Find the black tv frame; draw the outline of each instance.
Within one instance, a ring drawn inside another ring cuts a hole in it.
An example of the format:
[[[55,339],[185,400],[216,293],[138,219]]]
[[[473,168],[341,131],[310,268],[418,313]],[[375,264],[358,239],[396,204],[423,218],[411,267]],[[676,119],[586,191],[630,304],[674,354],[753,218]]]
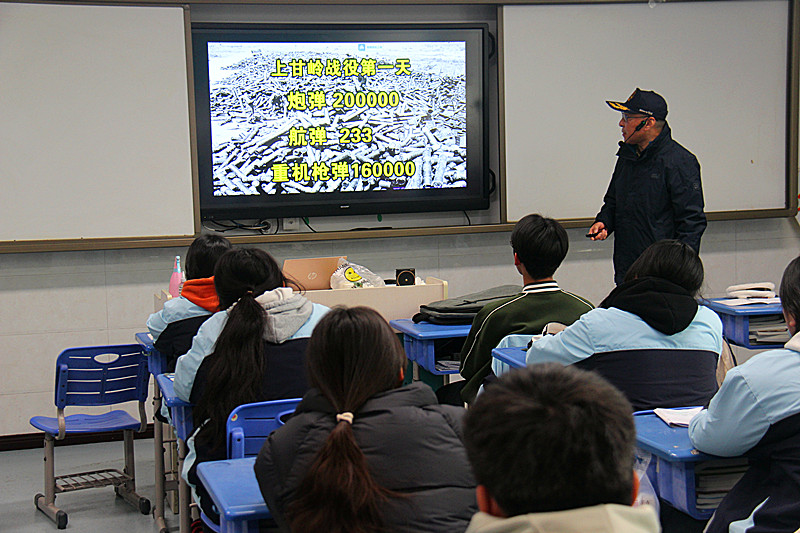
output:
[[[200,215],[202,220],[262,220],[272,218],[477,210],[489,208],[489,161],[488,110],[490,39],[488,25],[477,23],[449,24],[289,25],[241,24],[192,24],[196,121],[197,127]],[[466,42],[467,187],[458,188],[429,188],[410,190],[391,190],[302,194],[287,194],[248,196],[213,196],[213,182],[210,101],[207,42],[379,42],[434,41],[457,40]]]

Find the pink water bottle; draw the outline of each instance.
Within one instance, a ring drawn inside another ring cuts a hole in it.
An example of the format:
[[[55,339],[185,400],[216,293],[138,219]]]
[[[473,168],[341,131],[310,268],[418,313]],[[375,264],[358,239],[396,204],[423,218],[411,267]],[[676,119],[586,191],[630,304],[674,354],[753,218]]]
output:
[[[174,298],[180,297],[181,286],[183,281],[180,266],[180,257],[176,256],[174,261],[174,265],[172,274],[170,278],[169,285],[169,294]]]

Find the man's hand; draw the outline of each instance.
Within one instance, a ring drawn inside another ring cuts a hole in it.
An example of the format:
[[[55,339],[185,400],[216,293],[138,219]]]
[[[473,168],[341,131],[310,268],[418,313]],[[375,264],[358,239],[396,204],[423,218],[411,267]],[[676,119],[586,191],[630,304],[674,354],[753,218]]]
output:
[[[604,240],[608,237],[608,232],[605,228],[604,223],[600,222],[595,222],[591,227],[586,235],[586,236],[592,240]]]

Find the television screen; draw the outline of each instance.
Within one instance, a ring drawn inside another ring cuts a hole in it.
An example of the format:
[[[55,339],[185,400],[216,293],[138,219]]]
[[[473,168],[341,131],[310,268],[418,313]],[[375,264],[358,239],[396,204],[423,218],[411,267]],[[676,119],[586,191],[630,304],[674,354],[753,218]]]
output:
[[[194,67],[198,138],[200,210],[202,219],[246,219],[478,209],[488,208],[487,73],[487,28],[481,25],[417,26],[320,26],[193,26]]]

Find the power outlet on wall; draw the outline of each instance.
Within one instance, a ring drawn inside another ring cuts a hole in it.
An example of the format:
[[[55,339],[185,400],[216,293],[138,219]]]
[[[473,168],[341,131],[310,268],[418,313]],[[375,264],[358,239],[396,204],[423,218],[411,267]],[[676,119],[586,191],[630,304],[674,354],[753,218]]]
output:
[[[296,232],[300,230],[300,222],[301,222],[299,217],[294,217],[288,218],[289,217],[281,219],[281,230],[285,232]]]

